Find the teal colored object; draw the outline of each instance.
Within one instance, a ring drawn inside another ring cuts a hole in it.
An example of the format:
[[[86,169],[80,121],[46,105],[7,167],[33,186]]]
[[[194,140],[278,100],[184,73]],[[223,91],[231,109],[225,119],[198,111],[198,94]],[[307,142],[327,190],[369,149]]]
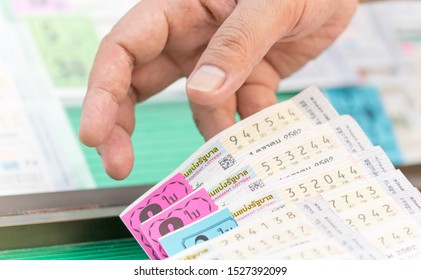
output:
[[[121,181],[114,180],[108,177],[103,168],[100,158],[94,148],[89,148],[81,144],[81,147],[98,188],[141,185],[155,184],[163,179],[173,171],[198,148],[205,142],[197,130],[191,116],[191,112],[187,103],[180,102],[176,103],[144,104],[136,106],[135,114],[136,116],[136,128],[132,136],[135,156],[135,161],[133,169],[129,177]],[[67,112],[76,136],[78,132],[81,112],[81,108],[68,108]]]
[[[166,235],[160,238],[160,243],[170,257],[184,250],[202,242],[215,238],[228,231],[239,226],[228,208],[226,208],[207,216],[200,220],[171,234]]]
[[[369,86],[363,87],[352,87],[329,89],[325,90],[326,95],[339,114],[348,114],[354,117],[367,135],[373,144],[381,146],[393,163],[396,165],[403,164],[403,159],[397,141],[391,120],[386,113],[383,107],[381,99],[377,88]]]
[[[127,239],[123,239],[103,241],[82,243],[35,248],[4,251],[0,251],[0,260],[148,260],[148,257],[134,239],[128,238]]]

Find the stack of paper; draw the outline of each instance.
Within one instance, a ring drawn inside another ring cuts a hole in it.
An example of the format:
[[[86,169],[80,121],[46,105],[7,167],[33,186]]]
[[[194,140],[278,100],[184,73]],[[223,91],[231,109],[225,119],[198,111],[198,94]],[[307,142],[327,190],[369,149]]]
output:
[[[206,143],[169,176],[138,199],[121,214],[122,219],[133,235],[151,259],[236,259],[259,258],[310,259],[334,258],[355,259],[416,258],[421,256],[421,195],[391,163],[381,148],[373,146],[356,122],[349,116],[339,116],[321,92],[312,86],[291,99],[268,108],[240,122],[217,135]]]

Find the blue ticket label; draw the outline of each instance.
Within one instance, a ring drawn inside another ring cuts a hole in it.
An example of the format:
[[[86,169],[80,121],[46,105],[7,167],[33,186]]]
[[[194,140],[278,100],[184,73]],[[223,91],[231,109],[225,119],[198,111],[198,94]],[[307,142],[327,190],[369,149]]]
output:
[[[197,244],[201,243],[214,238],[238,226],[229,209],[225,208],[214,213],[199,221],[172,233],[160,238],[160,242],[169,256],[171,256]]]

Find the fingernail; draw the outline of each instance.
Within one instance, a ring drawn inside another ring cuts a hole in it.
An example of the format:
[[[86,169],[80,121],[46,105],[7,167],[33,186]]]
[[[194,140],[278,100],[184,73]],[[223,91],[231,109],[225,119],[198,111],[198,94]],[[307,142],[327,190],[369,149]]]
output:
[[[187,84],[188,88],[204,92],[210,92],[219,89],[225,81],[226,75],[224,71],[217,67],[208,65],[203,65],[197,70],[189,80]]]

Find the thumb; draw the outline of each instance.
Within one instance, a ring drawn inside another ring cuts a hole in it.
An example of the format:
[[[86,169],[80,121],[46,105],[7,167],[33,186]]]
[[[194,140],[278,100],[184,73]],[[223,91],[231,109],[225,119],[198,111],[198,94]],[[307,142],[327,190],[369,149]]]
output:
[[[239,89],[253,69],[276,42],[290,32],[299,20],[296,15],[302,14],[297,12],[299,4],[294,4],[299,1],[244,0],[238,2],[236,7],[223,23],[214,35],[199,60],[195,68],[187,81],[187,94],[192,102],[202,105],[210,105],[220,102]]]

